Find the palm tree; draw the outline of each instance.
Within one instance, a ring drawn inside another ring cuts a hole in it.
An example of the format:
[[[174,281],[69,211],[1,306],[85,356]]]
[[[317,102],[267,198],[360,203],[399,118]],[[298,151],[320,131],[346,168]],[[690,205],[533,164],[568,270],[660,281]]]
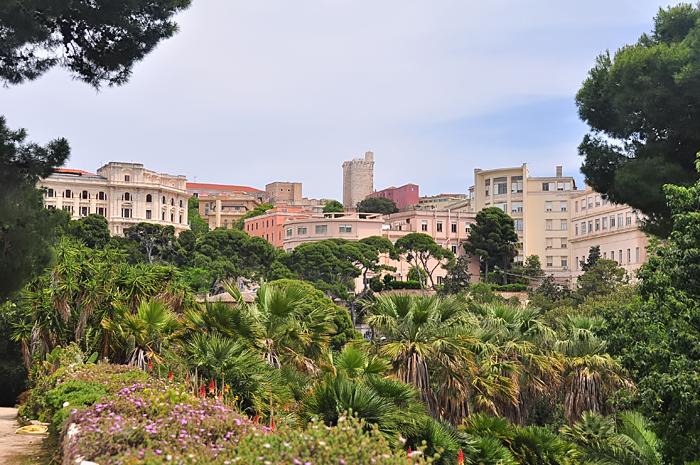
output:
[[[596,329],[601,327],[603,320],[597,317],[570,316],[563,322],[564,332],[564,338],[555,343],[555,348],[567,357],[566,362],[569,372],[566,382],[567,390],[565,401],[565,413],[570,426],[580,420],[583,413],[589,411],[605,415],[610,410],[607,400],[610,394],[620,388],[633,389],[632,383],[622,375],[623,370],[619,363],[606,353],[606,343],[595,334]]]
[[[103,327],[115,335],[117,344],[124,348],[126,353],[125,359],[127,364],[144,369],[150,359],[160,360],[160,353],[163,341],[172,337],[179,325],[176,315],[162,302],[158,300],[144,300],[139,304],[136,314],[128,313],[128,308],[124,305],[115,307],[118,313],[114,319],[110,318],[102,322]]]
[[[563,438],[577,445],[585,460],[591,463],[601,463],[609,465],[661,465],[661,457],[658,451],[659,445],[658,437],[648,428],[648,423],[644,417],[635,412],[622,412],[618,414],[619,422],[612,416],[605,417],[593,412],[584,412],[580,421],[571,426],[563,426],[560,432]]]

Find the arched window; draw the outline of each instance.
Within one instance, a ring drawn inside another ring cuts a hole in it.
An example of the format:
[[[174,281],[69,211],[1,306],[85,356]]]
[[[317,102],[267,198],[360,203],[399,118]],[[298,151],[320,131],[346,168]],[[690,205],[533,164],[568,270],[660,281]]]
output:
[[[174,222],[174,214],[171,214],[171,222]]]
[[[165,205],[166,203],[166,199],[164,195],[162,198],[162,204]]]
[[[147,194],[146,198],[146,202],[149,203],[153,202],[152,201],[152,196],[151,194]]]
[[[89,194],[87,190],[86,190],[82,191],[82,193],[81,198],[84,199],[89,199]]]
[[[125,175],[124,178],[125,182],[129,182],[130,180],[130,175]]]
[[[105,193],[101,191],[101,192],[98,193],[98,200],[106,200],[106,197]]]
[[[183,206],[183,201],[184,200],[180,199],[179,204],[180,208],[184,207]]]
[[[129,194],[128,192],[124,194],[124,201],[131,201],[131,199],[130,192]]]
[[[72,195],[71,190],[66,190],[64,196],[66,198],[72,198]]]
[[[54,190],[51,188],[49,188],[47,194],[48,197],[54,197]]]
[[[170,202],[171,206],[174,206],[174,200],[175,199],[171,198],[171,204]]]

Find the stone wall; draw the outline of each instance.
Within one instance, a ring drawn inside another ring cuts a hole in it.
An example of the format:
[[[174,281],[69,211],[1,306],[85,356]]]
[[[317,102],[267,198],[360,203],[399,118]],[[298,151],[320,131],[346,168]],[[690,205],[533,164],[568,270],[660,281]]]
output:
[[[373,171],[374,163],[373,152],[366,152],[364,159],[358,158],[343,163],[343,205],[347,208],[354,208],[358,203],[366,198],[374,190],[373,177]]]

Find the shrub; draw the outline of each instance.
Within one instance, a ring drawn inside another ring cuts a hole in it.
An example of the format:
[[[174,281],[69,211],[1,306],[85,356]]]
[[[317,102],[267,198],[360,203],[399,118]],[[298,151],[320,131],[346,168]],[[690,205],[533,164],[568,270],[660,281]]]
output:
[[[371,290],[376,293],[380,292],[384,289],[384,285],[380,279],[379,276],[374,276],[374,277],[370,279],[370,283],[369,285]]]
[[[420,282],[416,281],[391,281],[385,285],[389,289],[399,290],[408,289],[421,289]]]
[[[491,289],[494,291],[503,292],[523,292],[527,291],[527,285],[523,284],[519,284],[513,283],[515,284],[499,285],[491,285]]]

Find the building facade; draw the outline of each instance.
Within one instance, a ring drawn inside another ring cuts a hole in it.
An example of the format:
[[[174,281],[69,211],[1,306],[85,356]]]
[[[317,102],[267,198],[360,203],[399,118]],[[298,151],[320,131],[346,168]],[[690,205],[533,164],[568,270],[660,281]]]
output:
[[[78,170],[60,169],[47,178],[39,181],[38,186],[46,189],[45,204],[46,208],[56,208],[68,211],[74,219],[94,214],[99,214],[107,218],[111,235],[123,235],[124,230],[141,222],[145,222],[175,227],[176,234],[189,228],[187,220],[188,195],[185,176],[175,176],[147,170],[139,163],[110,162],[98,169],[96,174]]]
[[[563,176],[561,165],[556,167],[556,175],[552,177],[531,177],[525,163],[521,167],[486,170],[475,169],[474,177],[475,181],[473,203],[476,212],[489,207],[499,207],[514,219],[516,229],[520,242],[515,260],[522,262],[528,255],[538,255],[545,271],[562,280],[571,280],[572,276],[569,244],[571,195],[577,188],[573,176]]]
[[[617,261],[628,273],[633,278],[634,273],[647,259],[647,252],[646,248],[649,244],[648,237],[639,228],[642,219],[639,214],[627,205],[617,205],[609,202],[601,195],[587,186],[584,190],[570,197],[572,202],[570,238],[573,275],[575,279],[583,273],[580,264],[580,260],[587,260],[590,248],[594,246],[600,246],[601,257]]]
[[[374,157],[373,152],[366,152],[364,159],[358,158],[343,163],[343,204],[345,208],[356,208],[357,203],[363,200],[374,191],[373,175],[374,161]]]
[[[393,200],[398,208],[402,210],[409,206],[419,204],[419,186],[414,184],[407,184],[400,187],[392,187],[379,191],[374,192],[368,195],[367,198],[382,197]]]
[[[425,196],[419,198],[419,205],[427,207],[431,207],[437,210],[446,210],[456,205],[461,205],[466,203],[470,200],[468,194],[440,194],[435,196]]]
[[[275,205],[280,202],[293,205],[302,201],[302,183],[294,182],[273,182],[265,186],[265,190],[271,203]]]
[[[187,182],[187,191],[190,196],[198,197],[208,195],[217,195],[222,194],[226,195],[239,194],[245,194],[253,196],[258,199],[261,203],[268,201],[268,192],[247,186],[203,183],[197,183]]]
[[[242,217],[248,212],[261,205],[260,201],[256,196],[242,193],[232,193],[234,194],[203,195],[199,197],[199,213],[201,218],[206,221],[210,229],[221,227],[228,229],[232,228],[235,222]]]

